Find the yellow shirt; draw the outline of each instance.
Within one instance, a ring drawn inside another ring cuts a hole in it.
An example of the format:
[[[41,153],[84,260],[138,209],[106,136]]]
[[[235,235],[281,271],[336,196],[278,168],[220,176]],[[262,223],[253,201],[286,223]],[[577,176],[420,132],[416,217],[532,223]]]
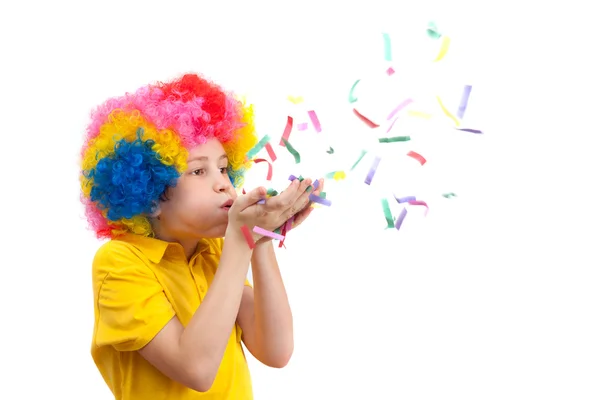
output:
[[[216,272],[222,249],[223,239],[206,239],[199,243],[195,254],[188,263],[181,245],[131,234],[118,239],[111,240],[100,247],[93,261],[93,281],[95,320],[91,353],[97,367],[117,400],[207,400],[211,399],[248,400],[253,398],[249,370],[241,344],[241,328],[236,324],[233,328],[218,372],[210,391],[203,393],[194,391],[168,378],[143,358],[136,350],[146,346],[174,315],[186,326],[204,298]]]

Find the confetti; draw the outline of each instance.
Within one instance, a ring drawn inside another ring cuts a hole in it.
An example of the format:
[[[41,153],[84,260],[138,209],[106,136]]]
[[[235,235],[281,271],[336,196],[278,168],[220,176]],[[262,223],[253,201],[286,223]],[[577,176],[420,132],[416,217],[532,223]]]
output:
[[[391,228],[394,227],[394,220],[392,216],[388,201],[387,199],[382,199],[381,202],[383,209],[384,215],[386,219],[387,223],[387,228]]]
[[[413,196],[398,197],[394,195],[395,198],[398,203],[408,202],[411,201],[415,201],[417,197]]]
[[[456,126],[458,127],[460,124],[460,123],[457,118],[453,115],[452,114],[443,104],[440,97],[438,96],[436,96],[437,101],[445,115],[452,119]]]
[[[457,117],[461,119],[464,117],[464,114],[467,106],[471,91],[472,87],[471,85],[465,85],[463,93],[457,113]]]
[[[438,31],[438,29],[435,23],[433,22],[429,22],[427,32],[428,36],[433,39],[438,39],[442,36],[441,35]]]
[[[360,79],[359,79],[355,81],[355,82],[351,87],[348,99],[349,103],[353,103],[357,101],[358,100],[353,94],[355,89],[357,85],[360,81]]]
[[[334,152],[334,150],[330,145],[329,150],[325,151],[329,154],[333,154]]]
[[[385,33],[383,33],[384,45],[384,56],[386,61],[392,61],[391,46],[391,40],[389,34]]]
[[[389,133],[394,125],[398,119],[399,118],[395,118],[392,122],[388,127],[386,131],[386,133]]]
[[[399,230],[407,214],[407,212],[406,208],[403,208],[403,209],[397,219],[396,218],[395,227],[398,231]]]
[[[303,123],[299,123],[297,124],[297,128],[299,131],[303,131],[307,129],[308,127],[308,123],[304,122]]]
[[[256,225],[253,229],[254,232],[262,235],[268,237],[278,240],[283,240],[284,236],[280,234],[275,233],[259,227]]]
[[[426,163],[426,159],[421,155],[420,154],[413,151],[409,151],[407,154],[407,156],[408,156],[415,159],[416,160],[422,165],[423,165]]]
[[[314,110],[309,110],[308,113],[310,119],[315,129],[318,134],[322,130],[320,122]]]
[[[289,95],[288,95],[287,99],[294,104],[299,104],[303,102],[304,100],[302,96],[298,96],[296,97]]]
[[[309,200],[316,203],[326,206],[331,206],[331,202],[329,199],[323,198],[312,193],[309,196]]]
[[[249,229],[246,225],[243,225],[241,228],[243,234],[245,238],[250,249],[254,249],[255,245],[252,235]]]
[[[266,162],[268,165],[268,170],[266,179],[269,181],[272,179],[273,172],[273,168],[271,163],[268,160],[260,158],[261,159],[253,159],[254,163],[259,164],[257,163]]]
[[[355,109],[353,109],[354,114],[361,120],[371,128],[375,128],[379,126],[380,125],[376,124],[361,114]]]
[[[411,200],[407,202],[411,205],[420,205],[426,207],[425,215],[427,215],[429,208],[426,202],[419,200]]]
[[[446,54],[448,50],[450,42],[450,41],[449,37],[445,36],[444,36],[442,40],[442,44],[439,52],[437,56],[433,61],[433,62],[437,62],[441,60]]]
[[[287,123],[283,134],[280,142],[280,146],[285,146],[284,140],[289,140],[289,136],[292,130],[293,124],[293,118],[290,116],[288,116],[287,119]]]
[[[270,135],[266,135],[261,138],[261,140],[251,149],[250,149],[246,155],[247,159],[252,159],[262,148],[266,146],[266,145],[270,140]]]
[[[430,114],[425,112],[412,110],[408,110],[407,113],[408,116],[422,118],[427,119],[429,119],[433,116]]]
[[[368,151],[363,150],[362,149],[361,154],[358,159],[353,165],[350,169],[351,171],[354,170],[354,169],[363,158],[367,152]]]
[[[266,149],[268,154],[271,159],[271,161],[275,161],[277,158],[277,157],[270,143],[266,143],[265,145],[265,149]]]
[[[405,99],[388,115],[387,120],[391,120],[396,114],[408,105],[414,101],[411,99]]]
[[[410,141],[412,137],[408,136],[398,136],[396,137],[388,137],[380,138],[377,140],[381,143],[386,143],[401,142]]]
[[[371,168],[368,173],[366,178],[365,179],[365,183],[369,185],[371,184],[372,180],[381,159],[379,158],[381,157],[375,157],[375,158],[371,167]]]
[[[455,193],[452,192],[443,194],[441,195],[446,198],[457,197]]]
[[[390,76],[394,74],[395,72],[395,70],[391,67],[389,67],[386,71],[387,75]]]
[[[288,141],[287,139],[282,138],[283,142],[284,142],[285,146],[289,152],[293,155],[295,159],[295,164],[300,163],[301,159],[300,155],[293,147]]]
[[[464,128],[457,128],[457,130],[462,131],[473,133],[480,134],[484,133],[480,130]]]

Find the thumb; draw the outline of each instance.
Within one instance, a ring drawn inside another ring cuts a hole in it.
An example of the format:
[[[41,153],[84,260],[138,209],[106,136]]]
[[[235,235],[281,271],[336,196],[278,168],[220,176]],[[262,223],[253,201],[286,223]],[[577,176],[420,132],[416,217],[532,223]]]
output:
[[[240,212],[247,208],[247,207],[251,206],[255,204],[259,201],[265,198],[267,192],[264,187],[258,187],[248,192],[244,195],[238,197],[235,202],[237,207]]]

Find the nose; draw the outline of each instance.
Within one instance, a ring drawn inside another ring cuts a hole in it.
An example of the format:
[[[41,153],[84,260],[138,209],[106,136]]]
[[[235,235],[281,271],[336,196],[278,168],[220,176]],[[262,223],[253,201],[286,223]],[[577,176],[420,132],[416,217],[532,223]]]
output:
[[[228,175],[224,175],[220,174],[216,179],[214,185],[214,190],[217,192],[224,192],[228,191],[228,190],[231,185]]]

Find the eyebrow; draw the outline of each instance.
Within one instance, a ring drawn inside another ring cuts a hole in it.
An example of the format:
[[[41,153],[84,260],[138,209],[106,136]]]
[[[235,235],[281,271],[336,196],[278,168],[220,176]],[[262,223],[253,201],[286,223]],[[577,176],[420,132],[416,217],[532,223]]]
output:
[[[197,161],[208,161],[208,157],[206,156],[201,156],[197,157],[194,157],[188,160],[188,162]],[[220,161],[228,158],[226,154],[222,154],[219,158],[218,161]]]

